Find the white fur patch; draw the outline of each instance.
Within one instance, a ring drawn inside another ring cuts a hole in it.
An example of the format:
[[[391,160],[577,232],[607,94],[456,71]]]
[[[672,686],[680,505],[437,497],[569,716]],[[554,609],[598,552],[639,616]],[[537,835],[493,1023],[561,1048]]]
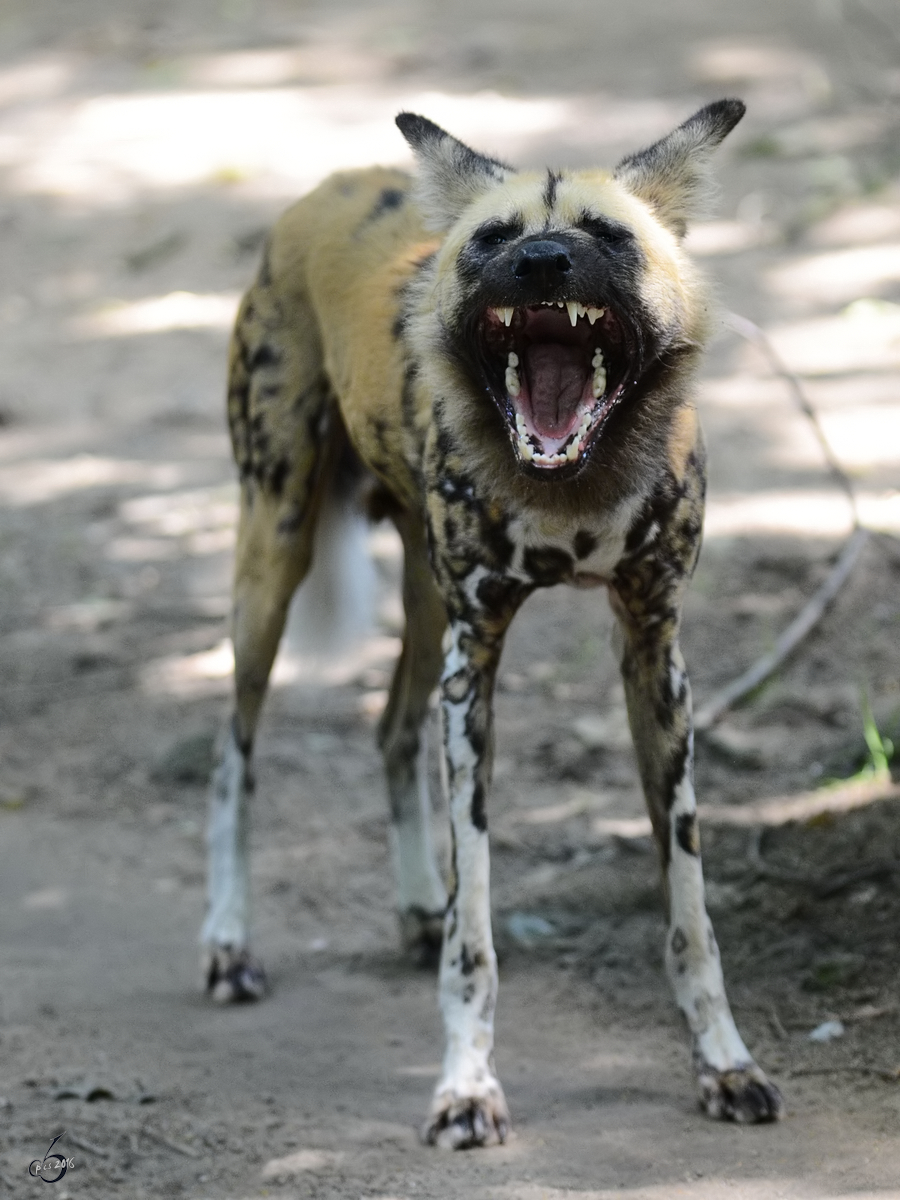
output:
[[[249,910],[248,814],[247,809],[247,764],[231,729],[210,789],[207,836],[208,856],[208,913],[200,933],[203,944],[241,949],[247,945]]]

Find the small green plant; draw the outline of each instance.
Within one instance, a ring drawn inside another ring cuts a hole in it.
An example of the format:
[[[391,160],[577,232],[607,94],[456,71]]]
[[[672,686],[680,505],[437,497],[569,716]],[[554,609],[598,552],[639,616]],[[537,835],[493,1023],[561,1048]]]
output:
[[[890,779],[890,763],[894,753],[894,745],[890,739],[881,735],[867,699],[864,693],[862,697],[863,733],[870,757],[860,773],[865,777],[880,780]]]
[[[866,693],[861,690],[861,704],[863,728],[863,736],[866,747],[866,757],[859,769],[850,776],[824,778],[820,786],[825,789],[841,788],[849,784],[871,782],[881,784],[891,781],[890,766],[895,750],[893,742],[889,737],[882,735],[872,711]]]

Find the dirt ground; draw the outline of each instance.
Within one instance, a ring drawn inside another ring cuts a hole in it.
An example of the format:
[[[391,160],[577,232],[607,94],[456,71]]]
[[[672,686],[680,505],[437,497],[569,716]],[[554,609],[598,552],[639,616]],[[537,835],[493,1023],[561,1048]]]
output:
[[[662,907],[609,645],[610,616],[603,596],[556,591],[531,599],[511,632],[499,684],[497,780],[491,800],[495,928],[502,965],[496,1059],[513,1114],[515,1136],[501,1149],[452,1155],[423,1148],[415,1136],[437,1074],[441,1040],[433,977],[399,958],[388,858],[386,808],[373,734],[399,635],[396,542],[386,527],[368,534],[376,570],[376,618],[365,640],[330,664],[310,659],[296,637],[281,658],[260,738],[253,836],[256,942],[274,987],[264,1004],[217,1010],[197,992],[197,931],[203,910],[205,776],[229,699],[228,596],[236,495],[222,415],[227,327],[270,219],[332,167],[406,159],[391,117],[403,106],[423,112],[485,149],[522,163],[604,164],[660,135],[707,99],[741,94],[750,113],[720,154],[721,197],[691,241],[718,285],[722,306],[761,324],[804,386],[874,528],[900,535],[900,18],[895,0],[639,0],[620,9],[599,0],[365,3],[361,0],[6,0],[0,12],[0,1194],[45,1196],[27,1170],[55,1138],[74,1164],[48,1194],[56,1200],[189,1196],[202,1200],[313,1197],[630,1200],[900,1197],[900,813],[886,786],[852,811],[818,801],[803,821],[783,802],[734,824],[742,805],[801,793],[872,766],[863,726],[900,741],[900,542],[873,538],[834,605],[789,663],[697,746],[709,896],[738,1025],[785,1093],[789,1115],[778,1127],[744,1129],[710,1123],[695,1108],[684,1034],[662,974]],[[850,512],[784,382],[757,349],[723,328],[709,358],[700,401],[713,459],[706,541],[683,632],[697,705],[764,652],[824,578],[850,528]],[[843,1035],[811,1042],[809,1032],[838,1018]]]

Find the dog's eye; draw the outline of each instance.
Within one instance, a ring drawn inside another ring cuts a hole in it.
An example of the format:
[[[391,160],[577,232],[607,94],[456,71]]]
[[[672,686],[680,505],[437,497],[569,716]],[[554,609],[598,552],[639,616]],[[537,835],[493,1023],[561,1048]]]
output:
[[[598,241],[609,246],[618,246],[631,240],[633,235],[627,228],[601,218],[586,216],[579,223],[580,228]]]
[[[473,241],[481,247],[490,248],[502,245],[512,240],[522,231],[509,225],[500,225],[494,224],[485,226],[476,232]]]

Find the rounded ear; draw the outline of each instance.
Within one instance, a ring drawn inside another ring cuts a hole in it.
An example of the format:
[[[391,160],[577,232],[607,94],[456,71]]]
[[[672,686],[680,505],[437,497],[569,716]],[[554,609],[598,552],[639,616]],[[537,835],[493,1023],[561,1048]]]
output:
[[[419,167],[417,197],[428,224],[435,229],[444,230],[454,223],[469,204],[491,187],[502,183],[514,170],[499,161],[475,152],[426,118],[409,112],[402,112],[396,118],[396,124],[416,155]]]
[[[685,235],[688,220],[696,215],[713,189],[709,163],[712,152],[743,117],[746,110],[744,103],[737,99],[723,99],[699,110],[671,133],[646,149],[623,159],[616,168],[615,177],[634,194],[647,202],[661,221],[680,237]]]

